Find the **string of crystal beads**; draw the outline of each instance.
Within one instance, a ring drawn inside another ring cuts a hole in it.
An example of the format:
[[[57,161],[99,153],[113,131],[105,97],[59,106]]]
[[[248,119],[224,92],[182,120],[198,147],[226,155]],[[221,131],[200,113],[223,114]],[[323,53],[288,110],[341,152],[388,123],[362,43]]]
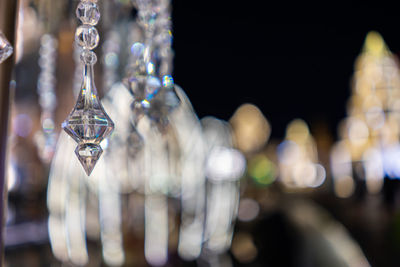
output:
[[[172,71],[172,60],[173,54],[171,50],[172,35],[171,34],[171,17],[170,0],[142,0],[137,1],[138,11],[138,23],[142,28],[144,32],[144,38],[143,43],[137,43],[133,44],[131,50],[133,63],[128,78],[123,81],[134,98],[132,109],[134,117],[137,121],[144,114],[158,125],[163,125],[167,124],[167,117],[179,104],[179,99],[175,93],[173,79],[171,75]]]
[[[54,117],[54,113],[57,105],[56,93],[55,92],[56,80],[55,73],[56,69],[57,51],[58,42],[54,35],[50,34],[45,34],[41,37],[39,55],[39,61],[40,71],[37,84],[37,91],[39,99],[39,104],[41,108],[41,119],[42,129],[37,132],[35,136],[35,140],[40,152],[39,155],[44,162],[50,162],[55,150],[56,140]]]
[[[100,16],[99,8],[97,4],[97,0],[81,0],[76,9],[76,15],[83,24],[76,29],[75,38],[76,43],[83,48],[80,58],[84,65],[83,72],[83,79],[80,91],[75,107],[63,123],[62,127],[78,144],[75,152],[87,175],[90,175],[94,167],[103,151],[100,144],[105,138],[111,134],[115,125],[104,110],[99,99],[94,81],[94,75],[93,66],[97,61],[97,56],[92,50],[98,46],[99,42],[99,35],[97,30],[94,26],[98,23]]]

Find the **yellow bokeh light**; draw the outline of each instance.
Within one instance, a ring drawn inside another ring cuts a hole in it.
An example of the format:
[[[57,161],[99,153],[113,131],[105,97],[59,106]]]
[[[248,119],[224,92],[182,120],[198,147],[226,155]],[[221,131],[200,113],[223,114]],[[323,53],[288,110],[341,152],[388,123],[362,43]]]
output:
[[[271,131],[270,126],[268,122],[260,110],[255,106],[251,104],[242,104],[236,111],[232,117],[230,121],[234,133],[235,141],[237,148],[246,153],[256,151],[260,149],[265,145],[268,140]]]

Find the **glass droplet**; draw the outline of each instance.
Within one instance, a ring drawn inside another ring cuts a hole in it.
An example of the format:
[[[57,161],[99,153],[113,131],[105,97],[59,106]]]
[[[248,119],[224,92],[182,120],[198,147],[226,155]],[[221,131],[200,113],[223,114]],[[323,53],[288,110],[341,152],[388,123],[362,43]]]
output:
[[[82,25],[77,28],[75,35],[75,39],[78,44],[85,49],[91,50],[97,47],[99,43],[100,37],[99,39],[99,34],[96,28],[92,26],[88,25]]]
[[[86,1],[84,2],[80,2],[77,7],[76,11],[76,15],[80,21],[84,24],[92,25],[93,26],[97,24],[100,18],[100,13],[99,8],[97,4],[90,1]]]

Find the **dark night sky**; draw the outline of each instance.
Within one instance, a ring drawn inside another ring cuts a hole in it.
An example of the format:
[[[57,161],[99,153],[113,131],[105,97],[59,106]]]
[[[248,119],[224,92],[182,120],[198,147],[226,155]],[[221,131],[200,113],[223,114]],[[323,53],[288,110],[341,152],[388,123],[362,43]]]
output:
[[[345,105],[350,93],[350,83],[355,59],[360,52],[367,32],[375,29],[382,34],[390,49],[395,53],[400,52],[400,16],[389,6],[374,6],[366,4],[359,9],[353,5],[344,16],[362,13],[362,17],[355,15],[359,23],[301,24],[297,23],[287,24],[273,24],[265,19],[273,10],[265,11],[264,7],[231,5],[228,9],[223,5],[224,1],[215,6],[212,1],[176,1],[173,5],[175,62],[174,79],[186,92],[200,117],[211,115],[227,120],[241,103],[249,102],[257,105],[272,124],[272,136],[283,137],[286,125],[294,118],[302,118],[310,124],[324,121],[335,136],[337,124],[345,115]]]

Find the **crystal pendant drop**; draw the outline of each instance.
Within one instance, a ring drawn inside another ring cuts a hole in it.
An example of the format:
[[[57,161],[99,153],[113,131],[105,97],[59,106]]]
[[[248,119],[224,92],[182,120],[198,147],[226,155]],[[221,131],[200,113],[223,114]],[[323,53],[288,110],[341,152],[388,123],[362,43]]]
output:
[[[93,64],[85,64],[84,71],[84,76],[82,86],[75,107],[63,123],[62,126],[65,131],[79,144],[75,152],[88,175],[91,173],[102,152],[102,151],[99,145],[101,141],[111,134],[114,128],[114,124],[104,110],[99,100],[94,82],[93,69]]]
[[[92,171],[93,170],[95,165],[103,152],[100,146],[101,145],[87,143],[87,144],[83,143],[83,144],[78,145],[75,151],[75,153],[84,168],[85,171],[89,176]]]
[[[0,32],[0,63],[1,63],[7,59],[13,52],[13,48],[6,38],[3,34],[4,33]]]

